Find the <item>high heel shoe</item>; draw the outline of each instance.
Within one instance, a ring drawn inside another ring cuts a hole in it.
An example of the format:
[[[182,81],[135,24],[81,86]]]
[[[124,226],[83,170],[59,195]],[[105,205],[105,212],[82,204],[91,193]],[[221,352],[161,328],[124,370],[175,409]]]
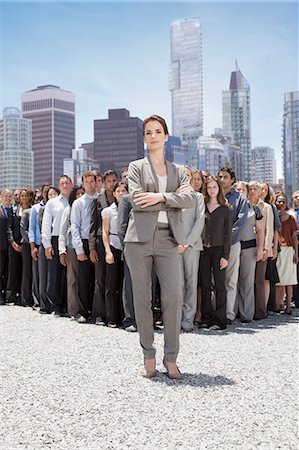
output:
[[[156,376],[156,369],[150,369],[146,367],[147,363],[147,361],[154,361],[156,360],[144,359],[144,367],[141,371],[141,376],[145,378],[152,378]]]
[[[168,378],[173,379],[179,380],[183,379],[183,375],[180,371],[176,365],[177,371],[178,372],[170,372],[168,367],[168,363],[165,357],[163,359],[163,364],[167,372],[167,374]]]

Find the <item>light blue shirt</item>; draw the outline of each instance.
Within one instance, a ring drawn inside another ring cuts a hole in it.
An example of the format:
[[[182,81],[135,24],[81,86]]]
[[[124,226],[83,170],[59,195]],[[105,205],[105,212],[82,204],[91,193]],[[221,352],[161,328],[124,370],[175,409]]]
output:
[[[38,222],[38,213],[40,209],[40,208],[44,206],[44,202],[42,200],[41,202],[32,206],[29,219],[29,229],[28,231],[29,243],[34,243],[39,246],[41,243],[41,235],[40,228]]]
[[[86,193],[80,197],[73,202],[71,210],[71,227],[72,243],[77,255],[84,253],[82,239],[88,239],[89,237],[91,214],[91,206],[94,199],[97,198],[97,194],[91,196]]]

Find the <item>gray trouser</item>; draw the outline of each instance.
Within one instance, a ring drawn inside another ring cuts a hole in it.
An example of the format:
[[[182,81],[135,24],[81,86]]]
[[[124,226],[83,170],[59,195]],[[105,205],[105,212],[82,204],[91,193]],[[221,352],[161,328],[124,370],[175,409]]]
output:
[[[235,310],[236,308],[236,304],[237,286],[239,273],[240,257],[241,246],[240,242],[236,242],[238,243],[233,244],[230,249],[230,253],[228,263],[226,270],[225,284],[227,296],[226,309],[226,317],[231,320],[235,320],[236,314]]]
[[[74,316],[78,315],[80,303],[78,293],[78,262],[76,253],[73,248],[67,247],[67,306],[67,311],[70,316]]]
[[[182,300],[181,296],[182,288],[180,257],[176,249],[177,245],[169,230],[156,230],[152,239],[146,243],[130,242],[125,243],[125,255],[131,274],[133,289],[133,297],[137,328],[139,332],[140,342],[143,349],[144,357],[147,359],[155,358],[154,337],[151,288],[152,280],[152,268],[154,267],[160,282],[161,288],[161,304],[163,312],[164,330],[164,354],[167,361],[172,362],[176,362],[179,349],[179,336],[180,332]]]
[[[193,323],[197,305],[197,282],[200,253],[200,251],[192,248],[188,247],[181,257],[183,275],[183,279],[184,283],[183,290],[182,322],[181,324],[184,329],[192,328],[193,330],[194,325]]]
[[[239,276],[236,309],[239,308],[240,316],[241,320],[252,320],[254,315],[255,305],[254,289],[254,285],[256,262],[256,247],[250,248],[241,250],[240,257],[240,263]]]

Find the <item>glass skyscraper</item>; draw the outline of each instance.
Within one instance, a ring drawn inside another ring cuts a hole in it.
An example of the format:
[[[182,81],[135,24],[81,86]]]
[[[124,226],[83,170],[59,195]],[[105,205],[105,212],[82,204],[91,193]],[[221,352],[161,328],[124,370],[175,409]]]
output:
[[[3,117],[0,121],[0,191],[5,188],[14,189],[24,187],[33,187],[33,163],[32,140],[32,125],[31,120],[25,119],[21,117],[21,113],[18,108],[12,107],[8,107],[3,110]]]
[[[239,146],[241,149],[243,157],[243,173],[241,178],[249,182],[251,178],[251,162],[252,158],[251,149],[251,131],[250,108],[250,87],[247,81],[242,74],[236,62],[236,70],[231,73],[231,76],[229,90],[223,91],[222,96],[223,129],[224,133],[230,135],[234,144]]]
[[[283,162],[285,186],[285,192],[290,200],[292,192],[299,189],[299,91],[285,93],[284,98],[283,134]]]
[[[171,25],[170,33],[171,37],[171,60],[169,72],[169,88],[171,92],[172,106],[172,134],[181,138],[182,144],[188,147],[191,160],[193,157],[193,147],[195,154],[197,153],[196,142],[199,136],[203,135],[203,107],[202,68],[202,39],[201,24],[197,18],[173,22]]]
[[[38,188],[45,183],[50,183],[58,186],[59,178],[63,173],[63,158],[71,158],[72,150],[75,146],[75,95],[68,91],[62,89],[58,86],[50,85],[43,85],[22,94],[22,106],[23,116],[32,120],[32,149],[34,153],[34,186]]]

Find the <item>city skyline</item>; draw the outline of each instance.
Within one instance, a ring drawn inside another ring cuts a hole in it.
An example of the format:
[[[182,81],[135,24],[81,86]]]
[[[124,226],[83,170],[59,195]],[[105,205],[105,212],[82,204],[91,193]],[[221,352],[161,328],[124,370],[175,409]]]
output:
[[[21,107],[21,93],[44,84],[55,84],[76,94],[76,146],[93,140],[93,120],[107,118],[107,110],[113,108],[127,108],[133,116],[143,118],[152,113],[159,113],[165,117],[171,129],[171,97],[168,88],[168,71],[170,60],[170,27],[172,22],[197,16],[202,25],[203,55],[204,135],[209,135],[222,125],[221,93],[228,88],[229,78],[237,59],[241,70],[251,87],[252,146],[269,146],[275,149],[278,166],[278,176],[281,176],[282,158],[281,142],[284,92],[298,90],[298,12],[297,3],[287,2],[244,3],[240,2],[186,3],[156,2],[152,4],[140,2],[119,3],[85,2],[36,3],[18,2],[1,2],[0,7],[2,29],[0,57],[1,65],[1,84],[0,109],[9,106]]]

